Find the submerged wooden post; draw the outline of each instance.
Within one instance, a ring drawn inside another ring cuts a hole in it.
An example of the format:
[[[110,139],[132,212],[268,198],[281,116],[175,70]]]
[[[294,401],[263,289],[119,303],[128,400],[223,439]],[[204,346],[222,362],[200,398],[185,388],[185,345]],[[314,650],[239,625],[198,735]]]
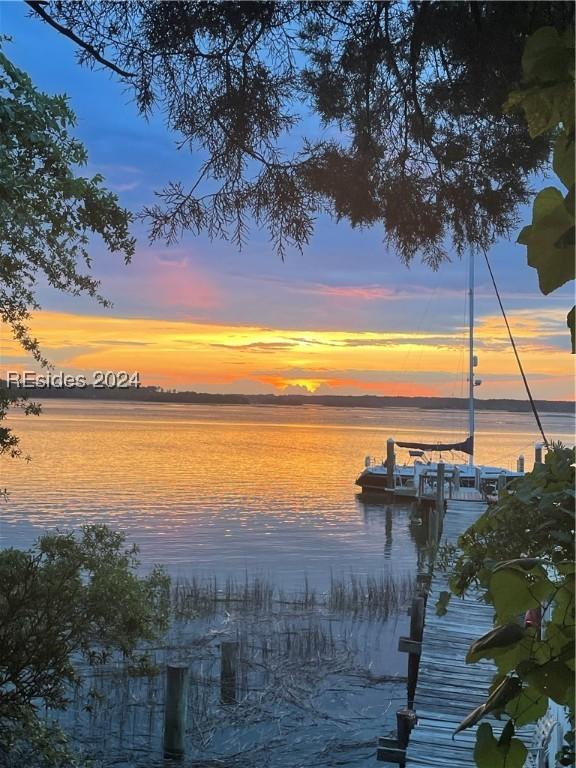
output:
[[[427,541],[427,545],[430,547],[434,547],[437,541],[438,529],[438,513],[435,505],[427,505],[426,511]]]
[[[443,516],[444,512],[444,488],[445,470],[445,466],[443,462],[439,462],[437,465],[436,492],[436,509],[439,516]]]
[[[417,597],[412,600],[410,615],[410,639],[421,643],[423,635],[425,608],[425,597]],[[418,675],[420,655],[410,653],[408,659],[408,673],[407,690],[408,708],[412,709],[413,707]]]
[[[394,448],[395,442],[393,438],[388,438],[387,443],[387,454],[386,458],[387,476],[387,486],[390,490],[394,488],[394,475],[395,461]]]
[[[416,713],[410,709],[401,709],[396,712],[397,722],[397,735],[399,748],[402,750],[406,750],[408,745],[410,734],[417,720]],[[404,761],[400,762],[400,766],[405,766],[405,758]]]
[[[409,709],[402,709],[397,711],[397,738],[390,738],[380,737],[378,741],[377,760],[389,763],[394,763],[404,767],[406,763],[406,751],[408,744],[410,733],[416,723],[416,713]]]
[[[416,712],[410,709],[401,709],[396,712],[397,722],[397,728],[398,740],[400,748],[404,749],[407,747],[411,731],[416,723]]]
[[[166,672],[166,693],[164,727],[164,757],[180,760],[184,757],[187,716],[188,688],[189,671],[187,666],[177,665],[167,665]]]
[[[236,682],[238,651],[238,642],[221,642],[221,703],[226,705],[236,703]]]
[[[543,446],[540,442],[535,445],[535,457],[534,461],[535,465],[544,463],[543,462]]]

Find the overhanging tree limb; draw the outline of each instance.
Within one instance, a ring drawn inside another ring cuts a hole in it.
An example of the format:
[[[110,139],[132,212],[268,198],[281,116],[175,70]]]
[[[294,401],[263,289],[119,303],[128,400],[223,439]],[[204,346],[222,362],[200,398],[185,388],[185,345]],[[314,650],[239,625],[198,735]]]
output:
[[[91,55],[100,63],[123,77],[134,77],[134,73],[122,69],[101,55],[95,47],[83,40],[70,29],[60,24],[49,15],[43,8],[44,2],[41,0],[25,0],[25,3],[38,15],[51,26],[78,45]]]

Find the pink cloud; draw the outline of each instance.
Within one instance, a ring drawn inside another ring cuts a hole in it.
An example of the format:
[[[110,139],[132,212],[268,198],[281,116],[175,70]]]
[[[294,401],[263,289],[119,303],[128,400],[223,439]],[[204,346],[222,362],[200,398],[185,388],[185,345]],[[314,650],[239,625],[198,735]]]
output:
[[[293,292],[317,295],[328,297],[333,297],[364,301],[396,298],[397,292],[392,289],[376,285],[354,286],[333,286],[321,284],[314,284],[309,286],[303,286],[293,287],[289,286],[289,290]]]
[[[172,253],[168,251],[141,250],[137,253],[131,265],[112,280],[106,279],[103,283],[104,292],[113,299],[115,306],[126,306],[126,297],[136,300],[140,311],[151,312],[168,309],[173,310],[180,315],[193,316],[200,310],[208,310],[224,306],[221,287],[213,279],[186,257],[180,248]]]
[[[220,291],[214,282],[197,268],[187,263],[155,259],[152,265],[152,274],[146,282],[147,286],[146,291],[154,301],[158,302],[165,306],[170,304],[191,309],[201,308],[206,309],[222,306]]]

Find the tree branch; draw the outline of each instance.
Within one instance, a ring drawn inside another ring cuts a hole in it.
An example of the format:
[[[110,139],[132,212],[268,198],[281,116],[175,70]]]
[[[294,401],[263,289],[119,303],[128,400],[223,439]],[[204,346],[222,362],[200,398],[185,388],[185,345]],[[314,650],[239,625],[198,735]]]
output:
[[[103,57],[96,48],[79,37],[71,30],[55,21],[43,8],[43,0],[25,0],[25,3],[38,15],[51,26],[85,50],[100,63],[123,77],[133,77],[134,73],[123,70],[110,61]]]

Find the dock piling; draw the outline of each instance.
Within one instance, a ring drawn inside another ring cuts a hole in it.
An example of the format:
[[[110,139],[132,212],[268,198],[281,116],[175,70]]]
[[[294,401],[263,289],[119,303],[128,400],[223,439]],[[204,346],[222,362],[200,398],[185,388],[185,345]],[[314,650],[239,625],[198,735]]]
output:
[[[396,712],[398,741],[401,749],[406,749],[409,739],[410,733],[416,723],[416,712],[411,709],[401,709]]]
[[[534,462],[535,466],[543,463],[543,447],[542,443],[537,443],[535,446],[535,455]]]
[[[520,455],[517,460],[517,472],[523,474],[525,470],[525,457],[522,455]]]
[[[221,643],[221,696],[220,694],[221,703],[225,705],[236,703],[236,682],[238,654],[238,642],[225,641]]]
[[[410,639],[414,640],[421,643],[423,635],[425,608],[426,601],[424,597],[415,597],[412,601],[410,615]],[[414,700],[417,682],[420,656],[415,654],[409,654],[408,661],[408,672],[407,693],[408,707],[411,711],[414,704]]]
[[[164,727],[164,758],[176,760],[182,760],[185,753],[185,743],[187,716],[188,690],[189,671],[187,666],[179,665],[167,665],[166,672],[166,693]]]
[[[436,493],[436,510],[440,518],[443,517],[445,504],[445,490],[444,486],[445,476],[445,465],[442,461],[437,464]]]
[[[397,719],[397,738],[392,738],[380,737],[378,741],[377,760],[384,762],[397,764],[403,768],[406,764],[406,750],[408,745],[410,733],[416,723],[416,713],[409,709],[402,709],[397,711],[396,715]]]
[[[394,488],[394,477],[395,459],[395,455],[394,450],[395,442],[393,438],[388,438],[387,443],[386,468],[387,466],[387,486],[390,490]]]

